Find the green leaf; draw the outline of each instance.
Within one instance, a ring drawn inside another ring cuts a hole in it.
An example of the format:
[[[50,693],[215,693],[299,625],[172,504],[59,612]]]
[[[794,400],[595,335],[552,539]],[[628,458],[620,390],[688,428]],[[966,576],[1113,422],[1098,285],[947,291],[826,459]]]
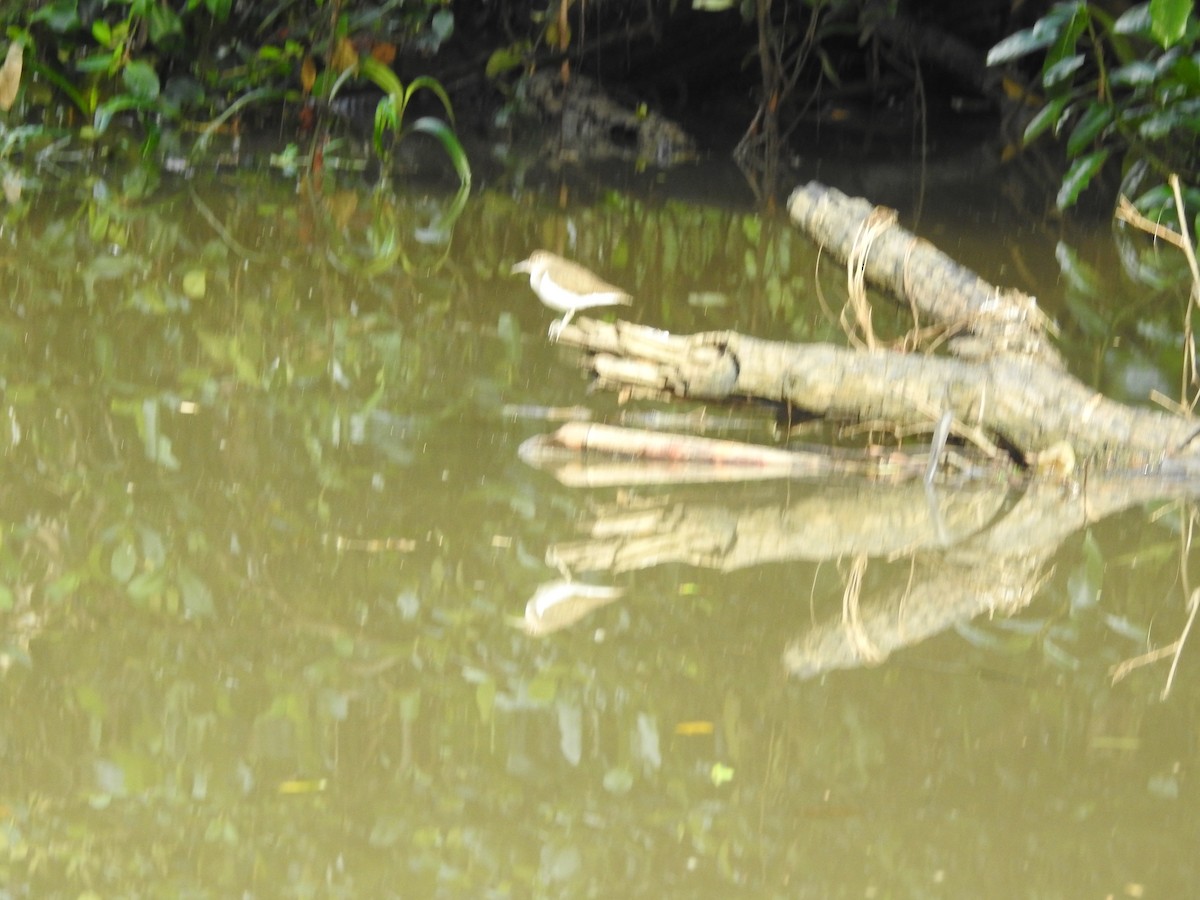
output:
[[[112,48],[113,38],[112,31],[110,26],[105,20],[98,19],[92,23],[92,34],[96,41],[105,48]]]
[[[1041,50],[1051,45],[1058,35],[1052,34],[1036,35],[1032,29],[1026,29],[1018,32],[1000,41],[989,50],[987,56],[987,65],[992,66],[1011,61]]]
[[[451,124],[456,123],[451,102],[444,88],[437,79],[424,74],[413,79],[406,90],[404,97],[404,107],[410,101],[418,89],[424,89],[433,93],[442,103]]]
[[[1092,267],[1083,260],[1067,242],[1059,241],[1055,249],[1055,256],[1063,277],[1070,289],[1070,293],[1093,298],[1102,297],[1104,290],[1104,282]],[[1094,331],[1089,333],[1105,333],[1103,326],[1098,332]]]
[[[44,22],[53,31],[60,34],[71,31],[75,31],[81,27],[81,23],[78,13],[78,5],[77,0],[54,0],[56,1],[35,11],[29,18],[30,24]]]
[[[1111,106],[1096,104],[1089,107],[1073,130],[1068,140],[1067,147],[1068,157],[1075,157],[1092,144],[1093,140],[1112,122],[1114,113]]]
[[[1064,109],[1069,101],[1069,97],[1061,96],[1052,99],[1036,114],[1026,127],[1023,137],[1024,144],[1029,144],[1053,125],[1057,129],[1058,123]]]
[[[368,55],[360,58],[359,67],[361,75],[373,82],[385,93],[402,99],[404,95],[403,85],[392,69],[375,58]],[[400,101],[401,115],[403,110],[403,103]]]
[[[1111,85],[1133,87],[1146,86],[1152,84],[1156,77],[1156,67],[1150,62],[1143,60],[1135,60],[1110,72]]]
[[[433,16],[430,22],[430,28],[436,40],[438,46],[445,42],[452,34],[454,30],[454,17],[452,11],[446,7],[442,7]]]
[[[1075,160],[1064,177],[1061,187],[1056,198],[1056,204],[1059,210],[1064,210],[1074,205],[1080,194],[1088,185],[1099,170],[1103,167],[1110,153],[1109,149],[1103,149]]]
[[[1200,94],[1200,60],[1197,55],[1180,57],[1173,64],[1171,68],[1171,74],[1193,94]]]
[[[1150,0],[1149,7],[1151,23],[1151,31],[1154,37],[1164,49],[1179,43],[1184,37],[1193,0]]]
[[[146,100],[123,94],[115,97],[98,107],[95,112],[93,126],[96,132],[100,134],[107,130],[113,116],[119,112],[132,109],[144,109],[150,105]]]
[[[1075,54],[1057,61],[1044,72],[1042,82],[1045,89],[1049,90],[1069,80],[1072,75],[1084,65],[1085,57],[1081,54]]]
[[[1169,138],[1177,129],[1181,130],[1195,124],[1194,121],[1185,116],[1182,108],[1171,108],[1160,113],[1146,118],[1138,127],[1139,136],[1149,141],[1155,141]]]
[[[1113,31],[1117,34],[1133,37],[1149,37],[1151,33],[1151,18],[1148,2],[1135,5],[1122,14],[1113,25]]]
[[[465,152],[456,136],[446,123],[439,119],[432,117],[422,117],[411,125],[411,130],[428,134],[438,139],[442,144],[451,160],[463,186],[469,186],[472,178],[470,166]]]
[[[501,47],[492,52],[485,66],[485,74],[487,78],[493,79],[500,75],[518,68],[523,65],[524,58],[517,45],[506,47]]]
[[[75,86],[55,70],[34,61],[30,66],[31,72],[36,72],[52,84],[67,97],[85,117],[91,118],[94,109]]]
[[[182,39],[184,35],[182,22],[178,15],[166,5],[155,3],[149,10],[147,20],[151,45],[159,47],[166,41],[174,39]]]
[[[75,65],[76,70],[83,73],[109,72],[114,66],[114,54],[110,52],[98,52],[85,57],[77,61]]]
[[[1052,85],[1051,76],[1062,64],[1075,56],[1079,38],[1087,28],[1089,20],[1087,3],[1074,5],[1069,15],[1064,15],[1061,28],[1055,27],[1057,37],[1052,47],[1047,53],[1043,68],[1043,85],[1048,88]],[[1035,34],[1042,23],[1040,21],[1034,28]],[[1082,57],[1077,65],[1082,65]]]
[[[123,82],[133,97],[143,101],[153,100],[158,97],[160,90],[160,84],[158,76],[153,67],[144,61],[134,60],[125,67],[122,74]]]
[[[135,601],[144,602],[157,595],[161,592],[163,585],[163,579],[161,571],[144,571],[133,577],[127,586],[128,593]]]

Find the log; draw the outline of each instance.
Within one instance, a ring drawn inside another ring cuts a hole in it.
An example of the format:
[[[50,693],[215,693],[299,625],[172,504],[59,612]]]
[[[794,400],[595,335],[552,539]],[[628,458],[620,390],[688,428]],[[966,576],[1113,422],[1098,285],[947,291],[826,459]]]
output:
[[[1079,462],[1107,469],[1135,469],[1187,475],[1200,471],[1200,461],[1183,454],[1198,430],[1195,422],[1159,411],[1128,407],[1100,395],[1055,366],[1020,356],[1001,355],[976,362],[880,350],[864,352],[823,344],[796,344],[766,341],[731,332],[711,332],[680,336],[629,323],[578,319],[561,332],[559,342],[588,350],[583,364],[593,372],[597,387],[620,391],[632,389],[642,396],[712,402],[764,400],[790,407],[797,415],[815,416],[841,423],[871,422],[906,431],[922,428],[931,431],[946,410],[954,415],[953,433],[968,437],[980,430],[1013,449],[1021,462],[1035,461],[1037,455],[1065,442]]]
[[[1062,359],[1049,340],[1050,322],[1030,295],[989,284],[926,241],[897,225],[895,212],[812,182],[792,193],[787,206],[793,222],[829,252],[845,263],[858,259],[866,279],[913,310],[916,325],[931,320],[976,336],[977,342],[951,342],[950,352],[974,356],[983,341],[991,352],[1015,352],[1061,367]]]
[[[952,415],[952,433],[982,446],[1003,445],[1020,464],[1055,457],[1069,471],[1078,464],[1107,471],[1134,471],[1188,478],[1200,477],[1199,425],[1188,417],[1124,405],[1101,395],[1067,373],[1049,337],[1048,321],[1032,297],[991,285],[895,223],[895,216],[814,183],[794,192],[788,206],[795,222],[836,256],[854,264],[871,283],[891,292],[913,309],[916,319],[940,324],[957,335],[944,356],[884,349],[849,349],[833,345],[771,342],[733,332],[712,332],[681,336],[621,321],[611,325],[580,318],[561,332],[559,342],[585,349],[583,365],[594,374],[598,387],[662,399],[666,397],[710,402],[765,401],[785,407],[794,416],[821,417],[836,423],[868,423],[878,431],[932,430],[947,412]]]

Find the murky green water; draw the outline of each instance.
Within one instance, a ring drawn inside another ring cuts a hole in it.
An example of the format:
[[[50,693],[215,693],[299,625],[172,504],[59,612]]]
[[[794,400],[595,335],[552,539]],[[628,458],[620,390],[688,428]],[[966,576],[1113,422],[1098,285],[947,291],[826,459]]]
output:
[[[1165,701],[1172,656],[1146,660],[1114,684],[1114,667],[1176,641],[1185,625],[1189,558],[1180,551],[1189,509],[1131,499],[978,490],[929,502],[921,488],[794,484],[583,489],[565,487],[518,459],[520,442],[554,427],[527,408],[581,406],[608,420],[645,407],[590,393],[573,354],[544,340],[551,315],[507,269],[537,245],[567,252],[639,296],[631,318],[680,332],[726,327],[780,339],[839,339],[815,294],[840,307],[841,274],[799,235],[746,213],[614,193],[559,204],[533,193],[476,192],[457,223],[439,222],[445,200],[250,177],[141,184],[135,174],[38,197],[0,233],[2,412],[0,588],[0,880],[3,896],[598,897],[1180,897],[1195,883],[1196,648],[1187,645]],[[1085,380],[1146,392],[1128,373],[1170,386],[1172,301],[1123,288],[1099,250],[1084,251],[1108,289],[1090,291],[1061,277],[1045,233],[946,213],[950,203],[922,223],[928,235],[988,276],[1037,293],[1064,325],[1064,343]],[[576,601],[528,632],[526,602],[560,575],[547,556],[586,583],[623,592]],[[768,418],[743,409],[730,436],[769,440]],[[1137,307],[1145,335],[1120,310]]]

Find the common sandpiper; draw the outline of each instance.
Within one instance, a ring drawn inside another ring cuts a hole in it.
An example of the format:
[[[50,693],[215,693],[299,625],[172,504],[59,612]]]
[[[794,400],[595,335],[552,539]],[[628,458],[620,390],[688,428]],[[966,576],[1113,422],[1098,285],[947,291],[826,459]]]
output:
[[[545,306],[565,314],[563,318],[552,324],[549,335],[555,341],[577,310],[613,305],[630,305],[633,297],[621,289],[603,280],[585,268],[546,250],[536,250],[526,259],[512,266],[512,273],[529,273],[531,286]]]

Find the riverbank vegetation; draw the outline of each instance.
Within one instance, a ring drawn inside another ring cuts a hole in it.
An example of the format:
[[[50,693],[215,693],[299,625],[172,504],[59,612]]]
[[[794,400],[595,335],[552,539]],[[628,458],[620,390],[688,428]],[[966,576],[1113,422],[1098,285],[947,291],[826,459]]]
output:
[[[417,131],[436,137],[463,185],[472,175],[455,117],[461,106],[486,136],[502,140],[526,77],[540,67],[597,76],[612,94],[630,94],[637,109],[662,108],[686,122],[709,152],[732,155],[765,200],[791,189],[796,139],[807,132],[899,121],[897,136],[924,151],[931,129],[981,115],[1020,126],[1026,144],[1047,133],[1063,137],[1067,168],[1056,203],[1068,208],[1119,159],[1121,188],[1148,215],[1166,200],[1166,176],[1177,172],[1190,206],[1197,180],[1197,131],[1200,118],[1200,25],[1187,0],[1158,0],[1130,5],[1060,1],[1036,20],[1009,4],[885,4],[869,0],[715,0],[587,5],[565,0],[541,6],[506,1],[480,9],[434,0],[415,3],[365,2],[234,4],[229,0],[191,0],[183,5],[137,0],[99,4],[78,0],[36,4],[0,3],[8,56],[0,76],[0,107],[8,110],[0,153],[10,159],[26,150],[44,159],[72,144],[112,141],[114,128],[144,156],[179,166],[212,156],[214,135],[272,134],[283,140],[279,158],[308,169],[322,164],[328,142],[356,117],[368,124],[370,153],[390,172],[395,141]]]

